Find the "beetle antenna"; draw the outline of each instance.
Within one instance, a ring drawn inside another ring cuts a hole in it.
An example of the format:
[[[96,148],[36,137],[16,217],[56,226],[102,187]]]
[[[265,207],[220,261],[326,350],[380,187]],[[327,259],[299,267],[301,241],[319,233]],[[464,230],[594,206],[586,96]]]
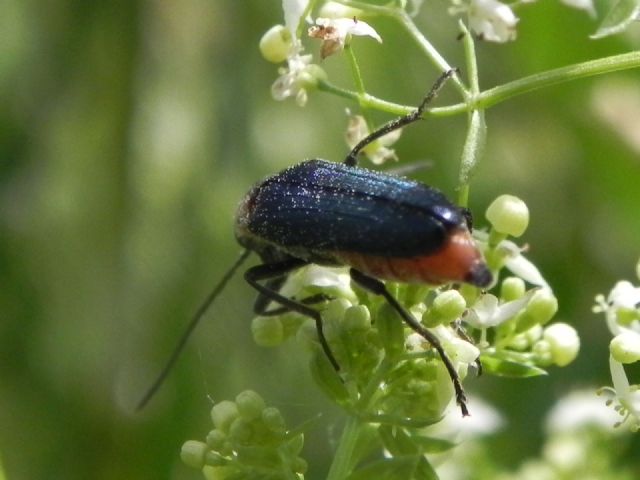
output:
[[[184,331],[165,365],[154,382],[137,405],[136,410],[138,411],[145,407],[161,386],[176,362],[183,350],[189,338],[202,318],[213,302],[222,291],[238,269],[248,257],[251,252],[247,248],[239,257],[199,307]]]
[[[421,119],[427,105],[432,102],[449,78],[458,73],[458,69],[454,68],[446,71],[441,74],[423,99],[418,107],[412,112],[406,115],[393,120],[385,124],[361,140],[351,151],[347,156],[343,163],[349,166],[355,166],[357,163],[357,157],[361,150],[378,138]]]

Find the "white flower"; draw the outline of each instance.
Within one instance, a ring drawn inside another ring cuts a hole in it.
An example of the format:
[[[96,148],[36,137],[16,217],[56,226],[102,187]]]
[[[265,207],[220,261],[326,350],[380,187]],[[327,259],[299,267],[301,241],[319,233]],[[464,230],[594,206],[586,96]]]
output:
[[[489,41],[502,43],[516,39],[516,26],[518,19],[509,6],[496,0],[472,0],[466,9],[468,14],[470,27],[480,38]]]
[[[303,55],[295,54],[287,59],[288,67],[279,69],[279,76],[273,84],[271,88],[272,95],[275,100],[282,101],[289,97],[295,97],[296,103],[300,106],[304,106],[308,98],[306,87],[310,86],[314,80],[315,65],[311,64],[312,55]]]
[[[625,372],[623,365],[610,356],[609,361],[613,387],[602,388],[599,392],[608,394],[611,398],[606,402],[613,407],[624,418],[619,422],[614,425],[618,426],[626,422],[630,422],[630,427],[632,431],[636,431],[640,430],[640,390],[638,385],[630,385]]]
[[[607,325],[612,335],[616,336],[624,332],[633,331],[640,333],[640,322],[638,318],[640,314],[638,310],[640,306],[640,287],[636,287],[628,281],[619,281],[615,285],[607,297],[606,302],[604,295],[597,295],[595,299],[596,304],[593,308],[594,313],[605,313]],[[621,322],[621,318],[627,320]]]
[[[280,290],[281,295],[290,298],[303,296],[303,297],[316,293],[324,293],[331,297],[346,299],[353,303],[357,303],[357,297],[351,288],[351,278],[346,268],[334,268],[324,267],[312,264],[289,275],[285,283]]]
[[[313,26],[309,28],[308,33],[310,37],[323,40],[320,54],[323,59],[343,49],[348,37],[352,35],[359,36],[369,36],[381,43],[382,39],[375,30],[365,22],[358,20],[355,18],[336,18],[332,19],[326,18],[318,18]]]
[[[484,329],[497,326],[512,318],[526,306],[538,290],[532,289],[519,299],[500,304],[498,298],[491,294],[483,294],[475,303],[463,319],[472,326],[479,329]]]
[[[400,137],[403,130],[397,129],[384,135],[366,146],[363,151],[373,164],[380,165],[389,160],[398,160],[394,150],[387,147],[394,144]],[[346,141],[350,148],[354,147],[370,133],[364,117],[357,115],[350,115],[346,133]]]

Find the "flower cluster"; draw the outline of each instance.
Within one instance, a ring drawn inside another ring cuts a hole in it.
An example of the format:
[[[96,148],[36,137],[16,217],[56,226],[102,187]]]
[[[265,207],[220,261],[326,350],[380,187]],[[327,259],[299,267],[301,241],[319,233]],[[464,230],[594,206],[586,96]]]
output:
[[[613,338],[610,342],[610,354],[609,363],[613,386],[601,388],[600,392],[608,396],[608,404],[613,405],[615,409],[622,417],[620,424],[627,422],[633,431],[640,431],[640,384],[630,384],[624,369],[624,364],[630,364],[640,361],[640,286],[636,286],[628,281],[619,281],[606,297],[601,294],[595,297],[596,304],[593,309],[595,313],[603,313],[608,328]],[[640,261],[636,268],[636,274],[640,280]]]
[[[302,433],[287,430],[284,420],[277,408],[266,406],[264,400],[255,392],[248,390],[239,394],[234,401],[223,400],[212,407],[211,416],[214,428],[208,434],[205,442],[192,440],[188,441],[183,445],[181,455],[183,462],[192,467],[200,469],[208,480],[220,480],[226,478],[252,478],[289,479],[302,478],[308,464],[299,456],[304,442]]]
[[[260,51],[265,59],[274,63],[286,62],[288,66],[279,68],[279,76],[272,86],[272,95],[275,100],[283,100],[289,97],[294,97],[298,105],[304,106],[308,99],[308,92],[317,88],[318,81],[326,79],[326,74],[320,66],[312,62],[312,54],[303,54],[304,48],[301,38],[302,27],[308,18],[309,0],[283,0],[285,25],[275,25],[264,34],[259,43]],[[322,59],[343,50],[353,36],[369,36],[381,42],[381,38],[371,26],[357,18],[360,11],[349,9],[330,2],[321,10],[321,14],[307,32],[310,37],[322,40],[320,55]],[[339,16],[351,13],[350,17]],[[323,17],[322,12],[332,18]]]
[[[257,317],[251,325],[255,340],[261,345],[276,346],[293,336],[314,351],[313,374],[318,384],[327,395],[337,403],[355,409],[370,420],[381,418],[429,423],[441,417],[454,401],[454,390],[445,367],[429,343],[401,322],[395,311],[386,302],[352,285],[345,269],[332,269],[311,265],[290,276],[281,291],[283,295],[300,300],[315,298],[322,292],[325,302],[316,305],[322,314],[324,333],[341,369],[338,375],[319,347],[314,322],[296,313],[289,312],[279,316]],[[488,208],[487,216],[492,226],[490,232],[476,232],[477,240],[496,279],[504,268],[513,272],[497,283],[491,293],[469,285],[437,287],[387,283],[387,287],[407,310],[437,337],[461,378],[477,366],[479,357],[484,371],[494,374],[521,377],[543,374],[545,366],[566,366],[577,356],[580,343],[575,329],[564,322],[550,323],[557,310],[557,300],[537,269],[508,237],[523,234],[528,222],[528,211],[523,201],[511,196],[501,196]],[[365,392],[371,392],[371,397],[362,405]]]

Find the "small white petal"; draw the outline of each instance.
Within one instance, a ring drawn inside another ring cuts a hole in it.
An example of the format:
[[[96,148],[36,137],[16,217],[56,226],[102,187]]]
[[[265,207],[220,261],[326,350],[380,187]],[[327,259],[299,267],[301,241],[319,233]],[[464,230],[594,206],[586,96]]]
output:
[[[297,38],[297,30],[300,20],[306,9],[309,2],[309,0],[282,0],[282,4],[284,13],[285,25],[290,31],[293,39]]]
[[[521,254],[521,249],[513,242],[507,240],[500,242],[499,248],[508,253],[509,257],[506,261],[505,266],[513,273],[529,283],[551,290],[549,285],[544,279],[536,266]]]
[[[491,294],[485,294],[478,299],[468,313],[464,318],[465,321],[475,328],[484,329],[493,326],[493,318],[498,309],[498,298]]]
[[[382,39],[375,29],[371,26],[365,22],[360,20],[352,20],[350,25],[347,29],[347,33],[352,35],[359,36],[368,36],[375,39],[380,43],[382,43]]]
[[[640,305],[640,288],[636,288],[629,281],[620,281],[615,284],[608,297],[608,301],[613,307],[631,309],[638,308]]]
[[[622,364],[618,362],[611,356],[609,358],[609,363],[611,376],[614,390],[618,396],[623,398],[627,396],[629,392],[630,387],[628,379],[626,373]]]
[[[516,35],[515,27],[518,21],[510,7],[496,0],[472,0],[468,10],[470,28],[479,36],[488,41],[501,42],[506,42],[515,39]]]

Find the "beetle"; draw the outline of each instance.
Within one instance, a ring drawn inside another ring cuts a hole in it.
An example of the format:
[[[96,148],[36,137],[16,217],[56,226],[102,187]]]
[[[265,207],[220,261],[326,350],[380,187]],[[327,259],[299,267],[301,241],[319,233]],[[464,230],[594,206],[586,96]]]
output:
[[[332,353],[323,331],[321,313],[310,305],[328,298],[320,294],[300,301],[283,296],[278,292],[288,274],[306,265],[349,266],[352,280],[363,288],[384,298],[409,327],[424,337],[439,354],[451,378],[462,414],[468,415],[465,394],[456,370],[436,336],[410,314],[388,291],[383,280],[413,283],[442,284],[452,282],[464,282],[483,288],[491,285],[492,275],[470,235],[471,217],[468,210],[455,205],[436,189],[414,180],[357,167],[357,158],[362,149],[381,136],[421,119],[425,109],[455,70],[450,70],[441,75],[415,111],[389,122],[360,141],[341,163],[318,159],[304,161],[267,178],[253,186],[240,203],[236,214],[235,235],[244,252],[197,311],[161,374],[139,404],[141,409],[155,393],[173,365],[192,331],[210,305],[251,252],[255,252],[263,262],[246,270],[244,278],[259,294],[254,306],[255,314],[272,315],[293,310],[314,320],[320,345],[336,370],[341,368]],[[282,308],[268,310],[270,302],[278,303]]]

